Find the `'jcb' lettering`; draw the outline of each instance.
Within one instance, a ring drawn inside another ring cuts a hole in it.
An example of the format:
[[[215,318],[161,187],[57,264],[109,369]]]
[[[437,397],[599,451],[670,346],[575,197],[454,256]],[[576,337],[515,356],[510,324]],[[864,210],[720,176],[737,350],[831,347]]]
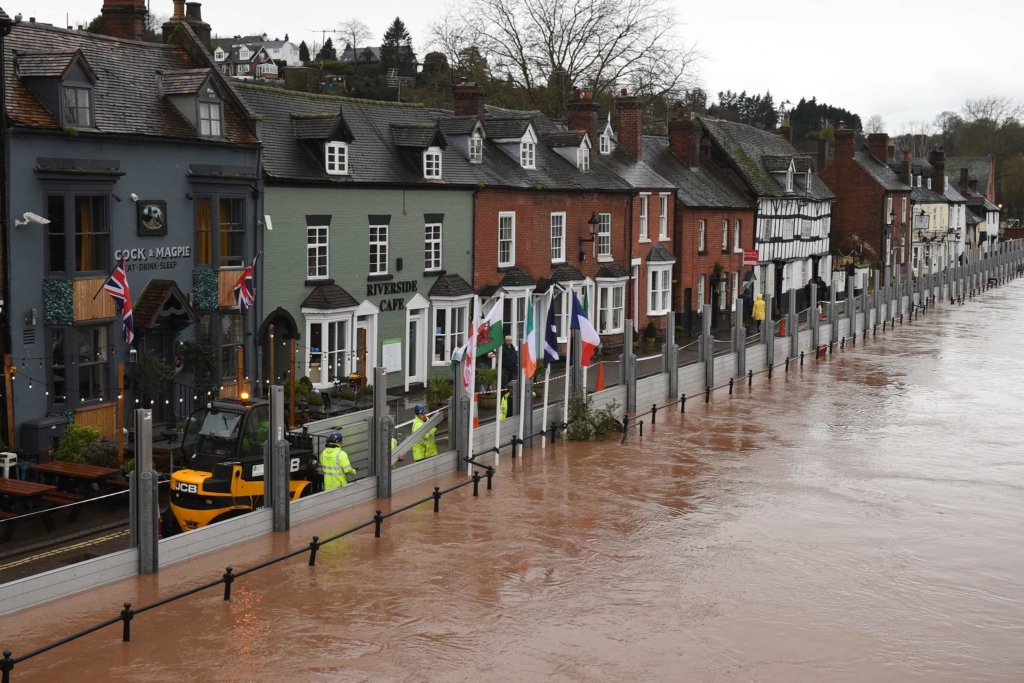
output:
[[[190,484],[183,482],[176,482],[175,489],[180,492],[189,493],[197,493],[198,489],[197,484]]]
[[[300,465],[300,460],[297,458],[295,458],[290,460],[290,472],[294,473],[299,471]]]

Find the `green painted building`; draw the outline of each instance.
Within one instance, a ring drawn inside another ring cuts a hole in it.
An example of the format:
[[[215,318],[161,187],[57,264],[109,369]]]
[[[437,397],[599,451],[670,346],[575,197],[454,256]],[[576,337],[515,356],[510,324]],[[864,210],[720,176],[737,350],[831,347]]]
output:
[[[308,376],[318,388],[328,388],[353,374],[372,379],[372,368],[383,364],[388,370],[388,388],[408,389],[434,375],[448,376],[451,350],[464,342],[473,293],[473,209],[480,169],[472,162],[469,147],[476,119],[453,122],[450,113],[405,104],[362,101],[235,84],[238,94],[262,120],[264,203],[264,251],[257,300],[261,324],[258,334],[263,385],[271,375],[270,334],[273,325],[273,377],[278,383],[287,377],[290,340],[296,338],[297,376]],[[437,126],[441,117],[447,118],[445,134]]]

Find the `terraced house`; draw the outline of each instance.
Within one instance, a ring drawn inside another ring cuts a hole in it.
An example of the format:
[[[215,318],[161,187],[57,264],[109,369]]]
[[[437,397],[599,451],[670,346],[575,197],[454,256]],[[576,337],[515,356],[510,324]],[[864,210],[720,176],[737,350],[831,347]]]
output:
[[[109,2],[104,9],[109,37],[29,22],[16,24],[6,41],[5,72],[10,198],[3,203],[9,228],[4,247],[9,257],[5,298],[17,372],[12,396],[6,392],[15,428],[7,443],[37,431],[40,419],[70,420],[98,427],[108,437],[128,422],[117,410],[117,366],[160,358],[173,368],[182,342],[208,332],[218,358],[215,381],[224,385],[227,396],[236,391],[236,349],[244,347],[247,363],[252,357],[253,316],[238,316],[231,287],[259,249],[255,230],[258,202],[258,140],[247,108],[229,88],[210,57],[203,39],[182,15],[165,27],[169,44],[145,43],[130,39],[144,33],[145,1]],[[193,397],[192,378],[182,371],[167,386],[143,395],[129,391],[127,405],[134,406],[133,397],[155,408],[157,420],[175,420]],[[135,343],[126,345],[112,298],[99,289],[121,257],[127,260],[127,277],[134,302]],[[201,18],[192,17],[201,33]]]

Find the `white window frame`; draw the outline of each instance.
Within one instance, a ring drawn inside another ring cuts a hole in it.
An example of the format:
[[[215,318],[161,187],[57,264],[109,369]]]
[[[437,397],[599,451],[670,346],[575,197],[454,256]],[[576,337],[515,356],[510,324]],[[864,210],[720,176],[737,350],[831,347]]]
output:
[[[794,175],[792,163],[790,167],[787,171],[786,178],[786,192],[791,194],[794,190]]]
[[[424,228],[424,268],[425,272],[437,271],[442,269],[442,257],[443,223],[425,223]]]
[[[432,146],[427,148],[423,153],[423,177],[426,179],[442,179],[442,153],[439,147]]]
[[[659,195],[659,241],[669,241],[668,226],[668,202],[669,196],[666,192]]]
[[[247,60],[251,58],[251,53],[248,48],[243,46],[239,50],[239,59],[243,60]]]
[[[431,365],[437,367],[450,365],[452,351],[465,343],[469,325],[469,310],[471,298],[457,299],[436,299],[432,301],[432,308],[430,320],[430,328],[433,332],[430,337],[431,341],[430,345]],[[443,311],[445,316],[444,333],[438,333],[437,314]],[[442,353],[438,354],[437,342],[439,337],[444,337]],[[454,316],[452,312],[460,310],[462,310],[461,319],[456,312]],[[453,321],[462,323],[453,327]]]
[[[483,137],[478,133],[474,133],[469,140],[469,158],[471,163],[477,164],[482,163],[483,149]]]
[[[610,154],[610,136],[606,134],[601,134],[599,137],[599,154],[606,155]]]
[[[498,217],[498,267],[509,267],[515,265],[515,248],[516,212],[499,212]],[[508,225],[510,232],[506,239],[503,239],[502,232],[502,224],[504,219],[508,219]],[[508,249],[507,258],[503,258],[502,253],[502,249],[503,243],[508,243]]]
[[[626,278],[611,280],[598,280],[596,284],[596,307],[595,326],[599,335],[621,334],[624,330],[624,308],[626,292]],[[616,304],[616,292],[618,296],[618,304]]]
[[[612,253],[612,213],[601,213],[597,215],[599,220],[597,230],[597,257],[599,262],[609,262],[613,260]]]
[[[330,175],[348,175],[348,144],[344,142],[339,142],[333,141],[325,143],[325,160],[324,158],[326,172]]]
[[[306,280],[328,279],[329,275],[329,225],[307,225],[307,271]]]
[[[221,103],[217,102],[207,102],[201,101],[198,103],[199,131],[201,136],[206,137],[222,137],[223,129],[223,112]]]
[[[527,300],[532,294],[532,287],[512,288],[506,290],[504,298],[504,307],[502,312],[504,328],[504,334],[512,336],[514,345],[518,345],[524,335],[526,322]]]
[[[698,222],[698,253],[707,253],[706,240],[706,220],[700,219]]]
[[[237,64],[237,74],[248,74],[250,69],[248,64]]]
[[[733,306],[735,306],[737,298],[739,297],[739,271],[733,271],[732,276],[732,296],[731,301]]]
[[[700,274],[698,277],[697,298],[696,305],[698,314],[702,314],[706,296],[706,275]]]
[[[671,310],[672,265],[649,265],[647,282],[648,298],[648,315],[663,315]]]
[[[742,240],[742,223],[741,219],[734,219],[733,224],[733,253],[743,253]]]
[[[590,168],[590,156],[589,149],[584,147],[579,147],[577,150],[577,169],[583,172],[589,172]]]
[[[352,370],[354,357],[354,349],[355,309],[343,309],[331,311],[304,309],[303,314],[306,324],[306,339],[308,345],[304,346],[305,375],[311,378],[314,386],[320,389],[332,388],[335,384],[328,374],[323,369],[332,366],[332,357],[340,355],[340,377],[347,378]],[[343,329],[343,334],[336,334],[336,346],[332,349],[325,349],[323,345],[329,340],[328,328],[331,324]],[[312,343],[313,338],[311,333],[313,325],[321,325],[321,349],[319,353],[314,353]],[[314,380],[315,375],[312,370],[314,355],[320,356],[320,376],[319,381]]]
[[[892,194],[886,194],[886,213],[885,218],[887,225],[892,225],[893,221],[894,207]]]
[[[390,230],[388,225],[369,225],[369,232],[370,260],[369,275],[384,275],[388,274],[388,263],[389,252],[388,243]],[[374,252],[374,247],[377,247],[377,254],[375,259]],[[383,235],[383,239],[379,238]]]
[[[566,259],[566,212],[552,212],[550,215],[550,229],[551,263],[563,263]],[[558,231],[556,234],[556,227]]]
[[[522,168],[527,169],[536,169],[536,143],[528,140],[523,140],[520,144],[520,163]]]
[[[728,220],[722,219],[722,252],[724,253],[728,252],[729,228]]]
[[[640,204],[639,209],[639,241],[649,241],[648,226],[648,204],[649,194],[641,194],[639,197]]]
[[[901,223],[905,225],[906,224],[907,208],[907,196],[903,195],[901,198]]]

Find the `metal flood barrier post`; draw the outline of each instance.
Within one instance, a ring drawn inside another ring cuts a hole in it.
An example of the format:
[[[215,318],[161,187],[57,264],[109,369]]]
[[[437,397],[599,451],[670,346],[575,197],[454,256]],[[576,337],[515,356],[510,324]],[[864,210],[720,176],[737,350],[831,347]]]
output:
[[[666,340],[663,349],[663,364],[662,368],[663,372],[668,374],[668,398],[672,400],[678,393],[678,347],[675,340],[675,325],[676,313],[673,311],[669,311],[666,316]]]
[[[766,347],[766,362],[770,367],[774,362],[774,352],[775,348],[774,333],[774,323],[772,317],[772,310],[773,302],[771,294],[765,294],[763,297],[765,304],[765,318],[762,322],[762,340]]]
[[[902,268],[898,263],[895,269],[895,289],[896,311],[895,315],[902,316],[903,312],[902,307],[902,286],[901,282],[902,272]],[[892,318],[895,316],[891,315],[888,317]]]
[[[158,479],[157,473],[153,469],[152,446],[152,411],[148,409],[137,409],[135,413],[136,451],[136,480],[137,488],[135,514],[132,520],[135,524],[137,530],[134,535],[138,542],[140,563],[139,574],[152,574],[158,572],[158,538],[159,512]]]
[[[284,403],[284,390],[282,386],[272,386],[269,393],[270,433],[266,454],[270,456],[270,468],[265,467],[264,487],[270,494],[270,502],[264,505],[273,507],[273,529],[275,531],[290,531],[290,445],[285,436]]]
[[[702,331],[702,336],[704,344],[705,374],[705,380],[706,386],[710,387],[714,385],[714,338],[711,332],[711,326],[712,306],[706,303],[703,308]]]
[[[390,418],[387,407],[386,398],[386,388],[387,378],[385,367],[374,367],[373,394],[374,402],[373,423],[374,427],[371,431],[371,460],[374,464],[374,472],[377,476],[377,498],[391,498],[391,449],[390,445],[394,422]]]
[[[838,320],[837,296],[835,280],[829,290],[830,303],[829,306],[829,321],[831,326],[830,331],[830,343],[835,343],[839,341]]]
[[[847,315],[849,319],[849,324],[848,328],[851,335],[856,329],[856,302],[854,282],[854,276],[848,276],[846,286],[846,303]]]
[[[812,348],[816,350],[820,342],[820,322],[818,308],[818,285],[811,282],[810,289],[810,297],[808,313],[808,325],[811,331],[812,343]]]
[[[532,378],[526,378],[524,370],[520,370],[521,377],[525,378],[520,384],[517,388],[517,392],[524,392],[523,401],[524,410],[523,415],[523,431],[525,436],[522,436],[522,444],[527,447],[533,447],[534,423],[534,406],[533,390],[534,384]],[[520,404],[517,401],[516,405],[517,409]]]
[[[794,287],[789,290],[789,300],[788,305],[789,311],[787,315],[789,320],[787,332],[790,338],[790,356],[793,357],[797,356],[799,352],[799,313],[797,310],[797,289]]]
[[[734,316],[733,349],[735,354],[736,364],[735,373],[737,376],[745,374],[746,346],[746,329],[743,324],[744,320],[743,300],[738,297],[734,301]],[[676,395],[679,392],[673,391],[670,396]]]
[[[627,392],[626,403],[626,412],[636,412],[636,364],[637,360],[635,355],[632,351],[632,345],[630,342],[634,328],[634,320],[627,319],[625,322],[626,340],[623,346],[623,350],[622,361],[620,371],[622,380],[626,387]]]
[[[870,328],[870,315],[869,294],[867,284],[865,281],[865,285],[862,290],[862,299],[861,306],[864,316],[862,330],[865,334]]]

